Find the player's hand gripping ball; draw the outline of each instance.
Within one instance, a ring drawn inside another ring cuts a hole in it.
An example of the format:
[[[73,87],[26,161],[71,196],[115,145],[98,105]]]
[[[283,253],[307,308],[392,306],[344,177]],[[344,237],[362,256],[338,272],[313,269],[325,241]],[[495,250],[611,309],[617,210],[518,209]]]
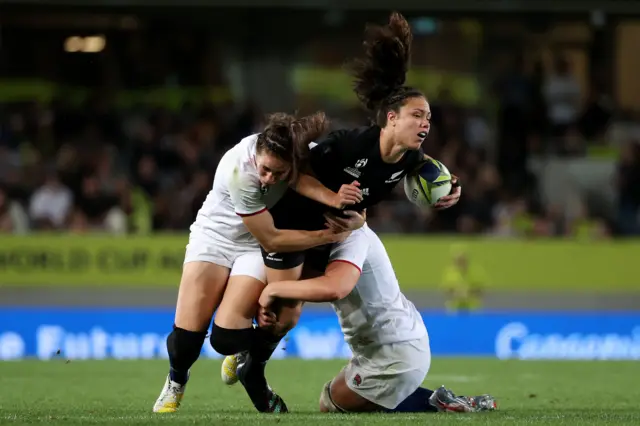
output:
[[[453,187],[452,176],[446,166],[437,160],[433,159],[428,159],[417,169],[413,172],[406,175],[404,181],[404,188],[407,198],[414,204],[420,207],[428,207],[435,206],[441,198],[449,195]]]

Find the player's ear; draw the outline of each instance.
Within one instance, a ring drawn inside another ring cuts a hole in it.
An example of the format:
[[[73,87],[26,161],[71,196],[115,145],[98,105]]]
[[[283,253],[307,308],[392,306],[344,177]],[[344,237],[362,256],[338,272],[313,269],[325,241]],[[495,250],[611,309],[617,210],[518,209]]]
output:
[[[394,124],[398,117],[397,111],[391,110],[387,112],[387,124],[391,124],[392,125]]]

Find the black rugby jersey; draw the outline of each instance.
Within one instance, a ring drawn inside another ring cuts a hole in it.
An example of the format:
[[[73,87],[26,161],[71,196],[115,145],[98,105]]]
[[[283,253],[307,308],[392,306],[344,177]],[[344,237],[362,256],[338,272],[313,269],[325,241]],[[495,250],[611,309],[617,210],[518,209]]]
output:
[[[381,128],[375,126],[346,130],[339,130],[331,133],[310,150],[310,164],[313,172],[320,182],[336,193],[343,184],[348,184],[356,180],[360,182],[360,188],[363,194],[363,201],[350,209],[359,210],[373,206],[387,197],[408,172],[417,168],[424,158],[423,150],[407,151],[398,162],[390,164],[383,161],[381,156],[379,139]]]
[[[361,211],[374,205],[388,197],[396,186],[408,172],[414,170],[423,162],[424,156],[423,150],[407,151],[398,162],[390,164],[383,161],[381,156],[379,139],[381,128],[375,126],[333,131],[313,145],[310,150],[310,165],[313,173],[321,183],[336,193],[343,184],[349,184],[356,180],[360,183],[360,189],[363,195],[363,201],[346,209]],[[276,226],[281,229],[301,229],[314,230],[324,228],[323,213],[329,210],[339,214],[337,209],[330,209],[323,205],[298,194],[291,190],[271,210]]]

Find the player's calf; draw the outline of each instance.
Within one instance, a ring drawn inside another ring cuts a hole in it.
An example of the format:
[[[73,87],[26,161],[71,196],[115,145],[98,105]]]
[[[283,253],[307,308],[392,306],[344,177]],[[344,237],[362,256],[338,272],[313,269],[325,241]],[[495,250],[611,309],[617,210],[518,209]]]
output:
[[[170,364],[170,379],[175,382],[181,385],[186,385],[190,369],[199,357],[206,337],[206,331],[190,331],[174,326],[172,331],[167,338],[167,348]]]
[[[242,384],[256,409],[260,412],[267,413],[287,413],[288,409],[283,399],[270,388],[264,376],[264,366],[266,362],[255,360],[249,352],[241,354],[237,368],[237,375],[238,379]]]
[[[206,332],[199,332],[189,331],[175,326],[167,339],[167,347],[170,363],[170,370],[160,395],[154,404],[153,411],[161,413],[174,412],[178,410],[182,399],[189,376],[189,370],[198,358],[200,354],[206,336]]]
[[[270,332],[257,328],[237,330],[226,329],[214,324],[211,336],[212,347],[218,352],[226,356],[222,364],[221,373],[222,380],[227,384],[233,384],[240,380],[256,409],[261,412],[283,413],[288,411],[285,403],[268,385],[264,373],[266,362],[270,356],[280,340],[280,336],[273,336]]]

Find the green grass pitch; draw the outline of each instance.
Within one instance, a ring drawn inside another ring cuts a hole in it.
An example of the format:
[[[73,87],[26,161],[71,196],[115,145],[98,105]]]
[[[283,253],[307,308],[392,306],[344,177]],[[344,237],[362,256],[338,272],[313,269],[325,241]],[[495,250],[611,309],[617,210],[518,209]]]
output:
[[[500,412],[473,414],[351,415],[324,415],[317,412],[318,397],[322,385],[340,370],[344,361],[277,360],[270,363],[267,373],[271,384],[287,402],[292,413],[281,415],[256,414],[241,386],[227,387],[220,382],[220,361],[202,360],[194,366],[181,411],[176,414],[152,414],[151,409],[163,385],[167,369],[167,361],[71,361],[59,360],[47,362],[34,361],[0,362],[0,424],[127,425],[169,424],[174,425],[324,425],[390,425],[399,426],[412,424],[453,425],[563,425],[640,424],[640,390],[636,388],[640,375],[640,362],[563,362],[501,361],[489,359],[434,358],[425,386],[434,387],[444,384],[459,394],[493,393],[498,399]]]

